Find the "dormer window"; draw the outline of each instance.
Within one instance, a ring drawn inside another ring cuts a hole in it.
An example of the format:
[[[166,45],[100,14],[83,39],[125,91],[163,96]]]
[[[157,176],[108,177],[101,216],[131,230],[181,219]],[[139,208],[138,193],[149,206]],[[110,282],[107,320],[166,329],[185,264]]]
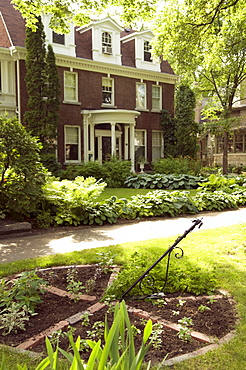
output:
[[[112,54],[112,37],[110,33],[106,32],[102,32],[102,53],[105,54]]]
[[[65,35],[63,34],[58,34],[53,31],[52,36],[53,40],[53,44],[54,43],[62,45],[65,45]]]
[[[151,55],[151,45],[149,41],[144,41],[144,61],[151,62],[152,62]]]

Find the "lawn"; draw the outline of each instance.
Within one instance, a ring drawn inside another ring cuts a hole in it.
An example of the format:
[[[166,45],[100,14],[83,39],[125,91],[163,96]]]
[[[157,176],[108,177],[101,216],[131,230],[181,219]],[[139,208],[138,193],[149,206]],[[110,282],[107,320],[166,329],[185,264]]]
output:
[[[239,224],[232,226],[209,230],[202,230],[190,234],[180,243],[187,258],[201,266],[208,265],[215,267],[218,281],[218,287],[225,289],[231,293],[236,301],[239,314],[241,318],[237,328],[235,337],[228,343],[222,346],[218,349],[210,352],[203,356],[200,356],[175,365],[172,369],[179,370],[195,370],[199,369],[206,370],[224,370],[245,369],[246,357],[246,260],[245,256],[246,252],[246,224]],[[44,267],[53,265],[76,264],[84,264],[97,262],[99,251],[107,251],[107,248],[98,248],[84,251],[32,259],[10,263],[2,264],[0,268],[1,277],[2,276],[26,269],[32,269],[36,267]],[[115,263],[124,265],[124,261],[128,260],[131,255],[136,251],[141,252],[150,251],[158,258],[175,241],[175,237],[156,239],[143,242],[126,243],[121,245],[111,246],[110,251],[114,254],[118,254],[115,259]],[[14,363],[27,362],[29,370],[35,369],[35,361],[26,357],[6,352],[6,361],[9,365],[8,369],[15,370]],[[67,369],[66,365],[63,364],[61,369]],[[162,369],[167,368],[162,365]],[[157,368],[152,367],[153,370]]]

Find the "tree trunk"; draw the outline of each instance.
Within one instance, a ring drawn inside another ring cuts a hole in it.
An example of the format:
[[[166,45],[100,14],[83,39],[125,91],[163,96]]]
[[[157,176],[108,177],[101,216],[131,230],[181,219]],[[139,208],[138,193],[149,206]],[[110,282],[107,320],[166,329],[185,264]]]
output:
[[[228,132],[224,131],[223,140],[223,161],[222,165],[223,175],[227,175],[228,173],[228,140],[229,136]]]

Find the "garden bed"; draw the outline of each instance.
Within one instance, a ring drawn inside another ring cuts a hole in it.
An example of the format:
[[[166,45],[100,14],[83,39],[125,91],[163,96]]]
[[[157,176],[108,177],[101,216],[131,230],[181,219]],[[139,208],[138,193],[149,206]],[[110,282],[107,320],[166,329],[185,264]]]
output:
[[[214,297],[183,295],[182,297],[177,294],[165,296],[166,303],[162,300],[126,300],[132,325],[143,332],[144,324],[148,318],[153,319],[154,327],[153,333],[157,336],[156,343],[148,353],[146,359],[159,362],[166,356],[170,358],[199,349],[226,335],[235,327],[237,317],[233,301],[229,297],[220,294]],[[37,352],[45,352],[44,340],[28,347],[22,347],[23,343],[27,343],[29,339],[57,323],[68,320],[73,316],[73,320],[69,327],[63,330],[76,329],[73,334],[75,339],[79,334],[82,339],[88,338],[94,340],[100,339],[93,334],[101,332],[97,326],[101,327],[105,320],[105,315],[110,307],[98,303],[106,290],[111,273],[98,272],[98,266],[85,266],[76,269],[76,278],[86,289],[82,290],[83,297],[76,301],[67,295],[67,284],[68,268],[56,268],[40,271],[38,275],[48,281],[50,285],[62,290],[65,296],[59,296],[51,292],[51,288],[42,297],[43,302],[38,305],[36,311],[37,315],[33,316],[27,322],[25,331],[18,330],[7,335],[0,335],[0,343],[15,347],[30,349]],[[190,335],[186,340],[179,338],[178,319],[191,318],[193,322]],[[59,347],[68,350],[68,338],[60,335]],[[90,352],[85,346],[81,353],[82,358],[87,359]],[[82,325],[86,318],[85,311],[91,312],[88,325]],[[142,334],[136,334],[136,348],[140,345]],[[112,323],[112,307],[108,316],[108,322]],[[54,341],[57,334],[49,337]],[[162,324],[156,326],[156,322]],[[162,332],[157,333],[162,328]],[[0,334],[4,334],[1,329]]]

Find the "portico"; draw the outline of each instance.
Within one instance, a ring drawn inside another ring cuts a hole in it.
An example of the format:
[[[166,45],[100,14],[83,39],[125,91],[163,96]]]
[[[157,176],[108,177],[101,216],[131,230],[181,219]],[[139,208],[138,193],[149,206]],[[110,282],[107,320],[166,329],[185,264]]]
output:
[[[134,172],[134,128],[136,123],[136,119],[140,114],[140,112],[131,110],[114,110],[105,109],[101,110],[82,110],[81,113],[83,116],[83,136],[84,162],[97,160],[101,162],[107,158],[107,155],[116,156],[125,160],[130,160],[132,169]]]

